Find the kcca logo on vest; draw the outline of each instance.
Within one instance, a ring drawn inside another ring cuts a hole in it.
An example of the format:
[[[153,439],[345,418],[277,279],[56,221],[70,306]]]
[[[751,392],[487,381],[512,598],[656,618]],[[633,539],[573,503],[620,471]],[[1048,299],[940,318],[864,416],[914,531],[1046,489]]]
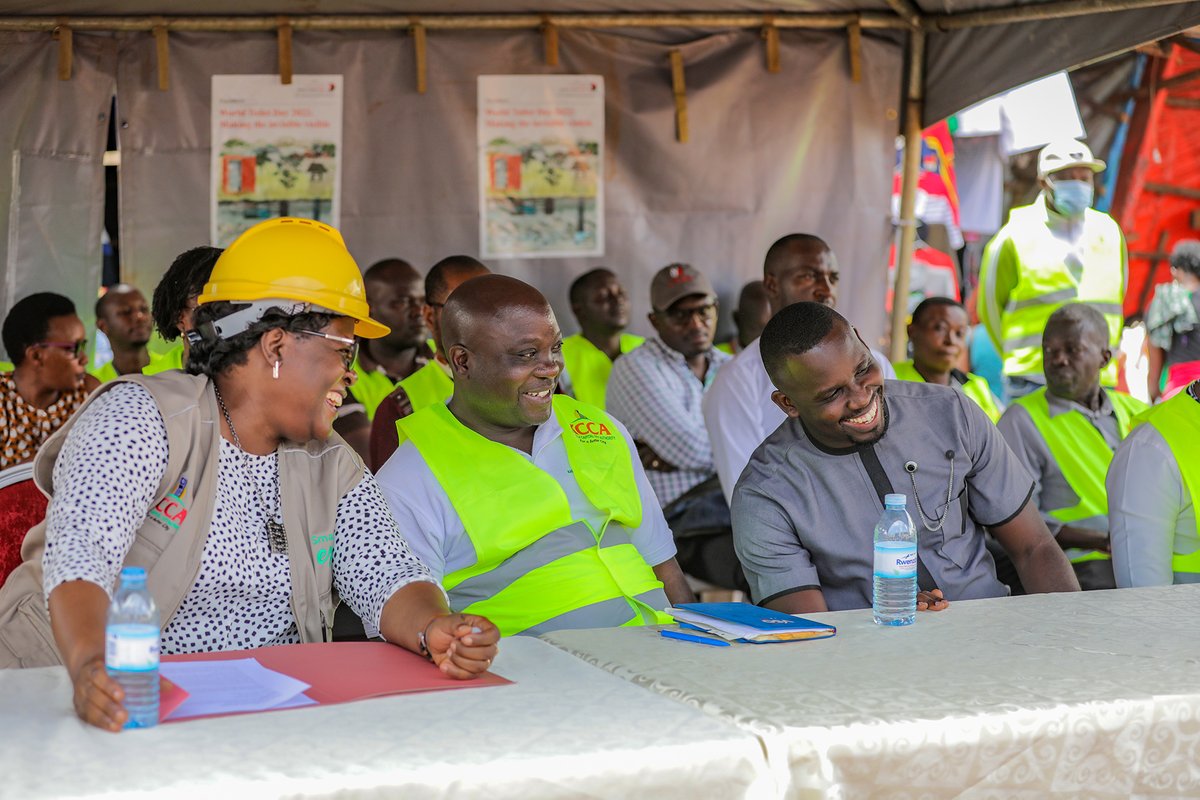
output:
[[[179,530],[180,524],[185,521],[187,514],[187,506],[185,498],[188,480],[182,475],[175,490],[158,501],[155,506],[149,513],[150,518],[172,530]]]
[[[615,438],[613,431],[604,423],[591,420],[576,409],[576,419],[570,425],[571,430],[583,441],[606,441]]]

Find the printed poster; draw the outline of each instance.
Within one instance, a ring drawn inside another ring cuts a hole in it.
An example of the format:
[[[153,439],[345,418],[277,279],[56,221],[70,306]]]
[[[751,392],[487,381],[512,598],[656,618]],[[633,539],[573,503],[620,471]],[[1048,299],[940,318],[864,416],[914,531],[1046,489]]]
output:
[[[480,208],[480,250],[483,258],[528,258],[570,256],[602,256],[604,251],[603,204],[604,78],[594,75],[494,75],[478,77],[478,124]]]
[[[313,219],[339,226],[343,97],[341,75],[294,75],[292,85],[282,85],[278,75],[214,75],[212,79],[211,242],[224,248],[242,232],[262,220],[284,216]]]

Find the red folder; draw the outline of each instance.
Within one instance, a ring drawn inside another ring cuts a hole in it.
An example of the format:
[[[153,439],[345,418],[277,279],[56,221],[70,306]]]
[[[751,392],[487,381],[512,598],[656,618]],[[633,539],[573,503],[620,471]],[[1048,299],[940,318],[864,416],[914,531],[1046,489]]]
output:
[[[341,642],[300,644],[246,650],[162,656],[162,661],[204,661],[254,658],[263,666],[310,684],[304,694],[319,704],[333,704],[401,693],[484,687],[511,684],[509,680],[487,672],[472,680],[460,680],[448,677],[429,661],[398,646],[380,642]],[[159,702],[166,702],[169,698],[165,696]]]

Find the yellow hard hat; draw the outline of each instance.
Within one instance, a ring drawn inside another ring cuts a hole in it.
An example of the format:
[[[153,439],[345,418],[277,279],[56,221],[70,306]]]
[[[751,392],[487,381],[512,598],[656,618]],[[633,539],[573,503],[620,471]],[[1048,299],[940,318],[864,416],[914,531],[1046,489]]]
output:
[[[270,304],[256,301],[289,301],[314,306],[308,311],[323,311],[355,319],[355,335],[365,338],[378,338],[388,334],[391,328],[371,319],[361,270],[348,251],[340,233],[332,227],[313,220],[286,217],[263,221],[243,233],[220,255],[198,300],[199,305],[214,302],[252,303],[255,308],[237,331],[227,324],[221,337],[233,336],[257,320]]]

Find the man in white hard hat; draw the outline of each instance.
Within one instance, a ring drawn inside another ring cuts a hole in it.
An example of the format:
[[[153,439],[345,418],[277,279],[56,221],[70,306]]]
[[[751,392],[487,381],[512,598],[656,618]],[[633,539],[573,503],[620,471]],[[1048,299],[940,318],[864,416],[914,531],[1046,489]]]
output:
[[[1047,145],[1038,156],[1039,195],[1031,205],[1012,209],[1008,223],[996,234],[985,250],[980,277],[978,315],[1003,358],[1003,369],[1010,397],[1019,397],[1045,384],[1042,366],[1041,337],[1050,315],[1065,302],[1084,302],[1104,314],[1114,352],[1119,344],[1123,321],[1122,309],[1128,274],[1126,245],[1120,228],[1109,215],[1092,209],[1095,174],[1105,169],[1104,162],[1095,158],[1087,145],[1074,139]],[[1110,362],[1102,374],[1102,383],[1116,385],[1116,362]]]

